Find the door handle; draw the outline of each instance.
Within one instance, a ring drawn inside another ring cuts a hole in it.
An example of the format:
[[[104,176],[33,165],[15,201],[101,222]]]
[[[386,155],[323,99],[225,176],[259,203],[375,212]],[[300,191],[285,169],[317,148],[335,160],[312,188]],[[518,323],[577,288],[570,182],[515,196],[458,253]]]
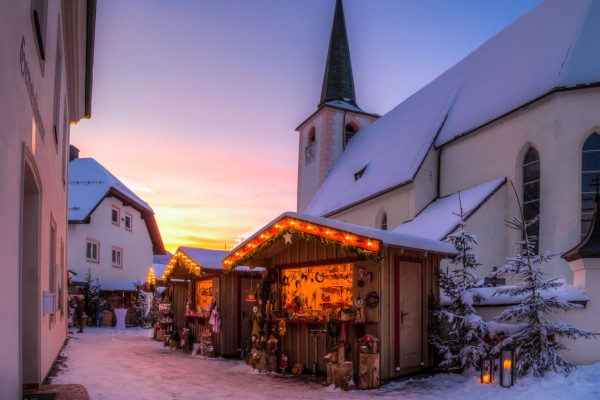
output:
[[[401,323],[403,323],[404,317],[410,313],[407,312],[403,312],[405,311],[401,310]]]

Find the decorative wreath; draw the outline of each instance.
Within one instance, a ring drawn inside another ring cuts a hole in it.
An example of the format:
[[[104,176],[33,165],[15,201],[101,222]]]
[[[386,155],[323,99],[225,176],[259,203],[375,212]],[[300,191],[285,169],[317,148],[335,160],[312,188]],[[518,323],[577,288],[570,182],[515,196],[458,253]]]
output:
[[[315,280],[319,283],[324,281],[324,276],[321,272],[317,272],[315,276]]]
[[[277,281],[278,276],[277,271],[278,270],[274,269],[270,272],[269,277],[270,284],[271,283],[276,283]]]
[[[368,308],[373,308],[377,306],[379,302],[379,296],[376,291],[372,291],[366,296],[365,301],[365,303]]]

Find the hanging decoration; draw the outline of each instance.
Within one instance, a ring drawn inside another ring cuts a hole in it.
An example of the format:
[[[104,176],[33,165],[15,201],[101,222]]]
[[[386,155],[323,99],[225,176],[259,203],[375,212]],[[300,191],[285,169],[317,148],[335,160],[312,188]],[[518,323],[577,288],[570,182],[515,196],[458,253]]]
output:
[[[228,270],[245,263],[251,258],[259,255],[282,238],[286,244],[291,243],[292,235],[308,240],[320,240],[323,244],[339,246],[346,251],[359,254],[370,260],[380,261],[382,257],[379,253],[382,241],[349,232],[339,230],[286,216],[264,230],[258,235],[237,248],[235,252],[223,260],[223,267]]]
[[[202,267],[184,253],[178,250],[172,258],[163,274],[162,279],[167,283],[169,282],[172,274],[176,268],[180,270],[184,268],[186,272],[194,277],[198,278],[202,276]]]
[[[378,305],[379,301],[379,296],[377,292],[373,291],[372,291],[367,294],[367,295],[364,301],[365,305],[369,308],[374,308]]]
[[[149,290],[150,291],[154,291],[154,289],[156,284],[156,280],[154,271],[153,267],[150,267],[147,279],[147,286]]]

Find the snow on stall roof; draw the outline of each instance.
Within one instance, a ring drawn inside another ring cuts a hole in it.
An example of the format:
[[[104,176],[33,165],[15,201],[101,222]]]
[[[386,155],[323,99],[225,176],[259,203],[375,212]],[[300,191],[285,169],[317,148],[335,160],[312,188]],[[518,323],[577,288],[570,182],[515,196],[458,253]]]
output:
[[[393,232],[409,234],[437,240],[442,240],[456,228],[460,221],[460,217],[459,192],[465,221],[479,207],[502,185],[506,182],[506,178],[499,178],[489,182],[470,188],[436,200],[430,204],[420,213],[413,220],[400,225],[393,230]]]
[[[132,191],[125,186],[121,181],[95,160],[91,158],[77,158],[69,162],[69,185],[68,208],[68,221],[83,221],[105,197],[111,188],[116,190],[126,196],[139,207],[148,212],[153,213],[152,208]]]
[[[102,291],[135,291],[135,285],[139,282],[135,280],[101,280],[99,281]],[[139,283],[145,283],[145,277],[144,280],[140,280]]]
[[[384,244],[413,249],[423,250],[452,255],[457,253],[455,248],[451,245],[440,241],[402,233],[397,233],[348,223],[335,220],[297,212],[284,212],[276,218],[257,231],[247,239],[229,252],[228,255],[232,255],[241,248],[245,246],[278,221],[287,217],[292,218],[346,232],[373,239],[381,240]]]
[[[482,300],[477,303],[473,303],[477,306],[493,306],[518,304],[525,296],[494,295],[497,290],[511,286],[499,286],[497,287],[480,287],[471,289],[471,293],[472,297],[478,294]],[[560,300],[574,302],[589,301],[590,299],[583,290],[567,283],[566,278],[559,276],[558,278],[562,284],[557,288],[538,292],[545,298],[556,297]],[[440,304],[445,305],[450,304],[450,299],[441,291],[440,298]]]
[[[536,7],[492,38],[455,65],[354,137],[305,212],[316,215],[325,215],[388,189],[411,181],[432,145],[439,146],[518,108],[558,88],[594,84],[600,81],[600,2],[589,0],[572,1],[547,1]],[[355,180],[353,174],[367,166],[362,178]]]
[[[222,262],[223,258],[228,254],[228,251],[222,250],[214,250],[202,248],[190,247],[184,246],[180,246],[177,250],[184,253],[196,263],[205,269],[220,270],[224,269]]]

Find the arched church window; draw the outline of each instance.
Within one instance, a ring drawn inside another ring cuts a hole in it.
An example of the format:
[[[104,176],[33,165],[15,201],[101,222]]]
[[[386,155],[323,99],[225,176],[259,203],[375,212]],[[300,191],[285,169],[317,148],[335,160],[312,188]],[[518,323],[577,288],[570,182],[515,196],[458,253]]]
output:
[[[355,128],[353,125],[349,124],[345,126],[344,141],[344,148],[345,148],[352,137],[357,133]]]
[[[581,198],[581,235],[585,236],[590,227],[594,211],[594,197],[596,193],[596,178],[600,179],[600,135],[594,132],[584,143],[582,151],[582,185],[581,189],[582,193]]]
[[[540,160],[538,152],[534,148],[530,148],[525,155],[523,162],[523,210],[525,222],[529,222],[539,216],[540,212]],[[534,250],[537,254],[539,247],[539,234],[540,222],[539,219],[527,228],[527,235],[535,244]]]
[[[385,230],[389,229],[388,228],[388,220],[387,213],[385,212],[382,213],[380,224],[380,229]]]

